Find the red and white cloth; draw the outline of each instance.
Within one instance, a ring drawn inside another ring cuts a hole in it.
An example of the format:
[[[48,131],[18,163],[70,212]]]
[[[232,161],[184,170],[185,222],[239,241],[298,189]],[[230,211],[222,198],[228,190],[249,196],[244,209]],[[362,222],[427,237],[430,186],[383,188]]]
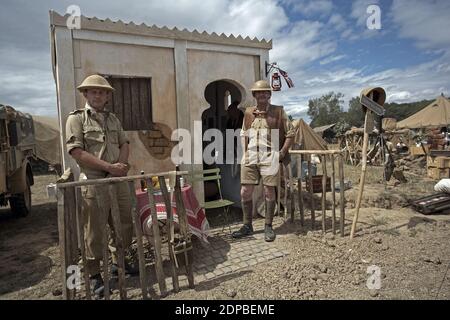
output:
[[[200,239],[208,243],[207,237],[208,237],[210,227],[206,217],[204,209],[200,206],[190,185],[187,184],[181,189],[182,197],[185,208],[190,231]],[[148,235],[152,233],[152,220],[147,191],[136,190],[137,204],[137,210],[139,214],[143,232],[144,234]],[[163,197],[161,191],[155,191],[154,196],[156,204],[157,216],[158,220],[167,220],[167,215]],[[178,217],[176,207],[176,203],[174,195],[172,195],[171,204],[175,224],[178,224]]]

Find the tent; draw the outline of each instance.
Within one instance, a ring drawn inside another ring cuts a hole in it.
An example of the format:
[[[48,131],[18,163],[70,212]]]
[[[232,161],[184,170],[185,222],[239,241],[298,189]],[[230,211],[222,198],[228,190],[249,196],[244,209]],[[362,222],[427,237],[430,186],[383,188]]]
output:
[[[294,145],[298,145],[303,150],[326,150],[327,148],[326,146],[327,144],[322,138],[319,134],[315,133],[314,130],[302,119],[294,120],[292,123],[294,127],[296,132],[294,140]]]
[[[52,165],[61,164],[60,145],[60,133],[59,126],[57,118],[48,117],[42,116],[36,116],[32,116],[34,124],[35,133],[36,149],[36,155],[39,159],[43,160]]]
[[[442,95],[433,102],[421,110],[407,118],[397,123],[397,129],[409,128],[410,129],[418,128],[435,127],[439,127],[448,126],[450,123],[450,101]]]
[[[317,133],[322,136],[323,136],[324,132],[334,127],[337,124],[329,124],[331,125],[327,125],[313,128],[313,131]]]

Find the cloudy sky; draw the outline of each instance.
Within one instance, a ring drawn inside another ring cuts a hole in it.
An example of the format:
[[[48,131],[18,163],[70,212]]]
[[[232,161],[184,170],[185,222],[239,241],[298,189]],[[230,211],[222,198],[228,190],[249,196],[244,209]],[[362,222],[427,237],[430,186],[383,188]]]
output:
[[[63,15],[71,4],[79,5],[84,16],[104,18],[188,29],[263,38],[273,40],[273,48],[270,52],[270,60],[288,72],[296,87],[289,90],[284,82],[281,92],[275,92],[272,101],[284,105],[288,113],[296,118],[305,116],[309,99],[318,97],[330,91],[341,92],[345,95],[345,109],[350,98],[358,95],[362,87],[375,85],[385,87],[389,102],[404,102],[434,98],[442,92],[450,96],[450,1],[446,0],[252,0],[139,0],[123,2],[116,1],[36,0],[0,0],[0,103],[11,105],[22,111],[42,115],[57,115],[55,85],[51,70],[48,10],[53,9]],[[381,30],[370,30],[367,26],[367,21],[371,14],[366,11],[370,4],[377,4],[381,10]]]

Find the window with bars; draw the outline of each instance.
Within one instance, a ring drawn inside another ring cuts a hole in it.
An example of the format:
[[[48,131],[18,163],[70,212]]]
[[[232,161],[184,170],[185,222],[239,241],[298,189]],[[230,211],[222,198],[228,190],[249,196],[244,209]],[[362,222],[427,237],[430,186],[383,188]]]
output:
[[[115,90],[107,106],[120,120],[125,131],[142,130],[149,130],[153,128],[152,111],[151,78],[135,77],[109,76],[105,75],[106,78]]]

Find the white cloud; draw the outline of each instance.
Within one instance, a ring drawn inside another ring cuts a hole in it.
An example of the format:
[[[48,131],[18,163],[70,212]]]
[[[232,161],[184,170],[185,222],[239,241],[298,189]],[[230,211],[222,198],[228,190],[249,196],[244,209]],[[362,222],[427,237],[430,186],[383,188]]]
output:
[[[366,74],[363,70],[348,68],[337,67],[330,71],[310,71],[302,73],[298,73],[295,79],[296,87],[275,93],[272,99],[274,103],[285,105],[286,111],[294,117],[306,116],[307,107],[309,99],[322,96],[322,95],[331,91],[344,93],[344,109],[348,109],[348,103],[351,98],[359,95],[361,90],[366,87],[373,86],[380,86],[386,89],[387,95],[387,102],[408,102],[419,101],[425,99],[434,99],[442,92],[449,96],[450,90],[450,83],[448,80],[448,71],[445,70],[448,65],[443,58],[437,60],[401,69],[397,68],[389,69],[374,73]]]
[[[444,50],[450,52],[450,34],[449,30],[450,10],[450,1],[441,1],[395,0],[392,5],[391,12],[392,19],[399,28],[399,35],[405,38],[414,39],[420,48]]]
[[[435,97],[441,92],[450,93],[448,77],[450,69],[450,40],[447,25],[449,14],[449,1],[434,1],[424,4],[420,1],[394,0],[392,7],[392,18],[382,11],[382,28],[388,31],[397,25],[401,36],[415,41],[419,47],[432,51],[446,50],[447,54],[437,60],[402,69],[389,69],[374,73],[347,67],[343,63],[329,64],[333,62],[341,62],[347,56],[337,51],[339,40],[346,39],[356,40],[382,34],[366,29],[367,5],[380,2],[376,0],[356,0],[352,4],[350,13],[338,12],[331,1],[263,0],[217,0],[213,1],[195,0],[171,0],[159,1],[137,0],[124,4],[120,2],[101,0],[97,1],[77,0],[83,15],[141,23],[203,31],[273,39],[273,48],[270,52],[271,61],[277,61],[280,67],[288,72],[295,84],[295,88],[287,89],[283,85],[283,91],[274,93],[273,102],[283,104],[288,112],[294,116],[304,116],[307,110],[308,100],[332,91],[344,93],[346,101],[357,95],[364,86],[380,85],[386,88],[390,101],[411,101]],[[51,72],[48,38],[48,15],[45,8],[53,8],[62,14],[73,0],[42,0],[38,3],[12,2],[2,4],[0,15],[0,62],[0,103],[6,103],[40,114],[56,114],[55,87]],[[290,9],[298,8],[306,17],[317,16],[320,20],[304,20],[290,21],[281,4]],[[357,46],[352,59],[358,59],[358,52],[367,48]],[[328,68],[311,68],[313,62],[318,62]],[[16,21],[30,21],[19,28],[15,25]],[[395,24],[388,24],[391,19]]]
[[[330,14],[333,9],[333,5],[332,1],[328,0],[312,0],[308,1],[302,0],[304,1],[296,1],[293,7],[294,11],[301,13],[307,16],[309,16],[317,14],[322,15],[326,15]]]
[[[324,65],[341,60],[347,56],[345,55],[339,55],[335,56],[331,56],[320,61],[320,65]]]
[[[336,49],[337,45],[335,41],[325,35],[324,30],[324,24],[317,21],[299,21],[294,23],[292,29],[285,35],[280,36],[278,39],[274,39],[274,47],[271,53],[271,58],[279,63],[280,67],[283,67],[297,70],[301,67],[311,62],[333,53]]]

